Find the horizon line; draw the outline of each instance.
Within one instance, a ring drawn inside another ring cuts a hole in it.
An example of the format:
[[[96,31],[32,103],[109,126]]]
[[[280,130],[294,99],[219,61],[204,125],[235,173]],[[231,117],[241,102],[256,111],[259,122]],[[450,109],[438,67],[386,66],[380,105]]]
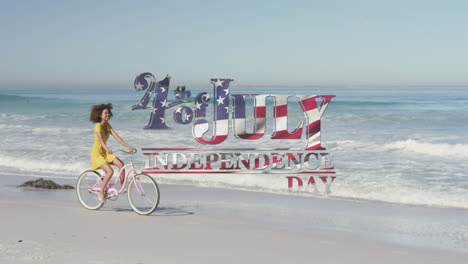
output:
[[[291,85],[271,84],[242,84],[233,86],[233,88],[245,89],[254,88],[270,88],[274,89],[289,88],[298,88],[329,89],[334,89],[373,88],[380,89],[391,88],[395,89],[416,88],[468,88],[468,84],[341,84],[332,85],[312,84]],[[114,90],[118,90],[133,89],[133,85],[124,86],[115,84],[117,85],[108,85],[104,86],[100,85],[79,85],[75,86],[71,85],[53,85],[47,86],[39,85],[35,87],[30,86],[4,85],[0,85],[0,90],[81,90],[93,90],[98,89],[107,90],[105,89]],[[202,86],[198,84],[192,85],[185,85],[187,88],[196,90],[201,89],[206,89],[211,87],[210,83]],[[182,84],[174,84],[170,87],[182,86]]]

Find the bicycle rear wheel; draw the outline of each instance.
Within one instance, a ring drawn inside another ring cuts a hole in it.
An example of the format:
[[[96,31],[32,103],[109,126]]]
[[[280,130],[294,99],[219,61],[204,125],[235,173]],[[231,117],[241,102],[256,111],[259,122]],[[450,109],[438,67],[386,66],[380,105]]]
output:
[[[76,189],[77,195],[80,202],[86,209],[92,210],[96,210],[102,207],[104,203],[99,200],[99,194],[101,187],[102,182],[101,181],[101,176],[97,171],[89,170],[82,173],[79,177],[77,182]]]
[[[155,180],[151,176],[144,174],[136,174],[133,178],[129,184],[128,191],[128,197],[129,203],[133,210],[137,213],[141,215],[148,215],[155,211],[159,203],[160,194],[158,186]]]

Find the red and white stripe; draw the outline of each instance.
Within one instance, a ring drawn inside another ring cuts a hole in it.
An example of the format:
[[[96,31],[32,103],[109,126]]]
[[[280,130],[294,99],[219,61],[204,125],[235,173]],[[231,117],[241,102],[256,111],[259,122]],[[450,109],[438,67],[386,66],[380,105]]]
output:
[[[227,138],[229,129],[229,121],[230,120],[227,119],[223,120],[219,120],[215,121],[214,134],[209,140],[204,139],[203,136],[209,129],[209,125],[207,121],[203,120],[198,121],[194,124],[192,132],[195,139],[199,142],[205,144],[218,144],[222,142]]]
[[[255,105],[254,110],[254,115],[255,123],[253,133],[247,133],[246,126],[246,118],[237,118],[233,119],[235,137],[242,139],[258,139],[262,137],[265,133],[266,125],[266,97],[269,95],[253,95],[255,101],[254,104]],[[243,95],[244,101],[247,95]]]
[[[292,133],[288,132],[288,113],[287,109],[288,105],[288,101],[289,95],[276,95],[276,104],[274,107],[274,114],[275,128],[271,138],[274,139],[300,139],[302,135],[302,130],[303,122],[301,121]]]
[[[305,150],[321,150],[325,149],[321,147],[320,130],[320,122],[321,118],[325,111],[331,99],[336,96],[332,95],[314,95],[310,96],[298,96],[300,100],[301,107],[307,118],[308,122],[306,129],[307,144],[306,145]],[[316,99],[318,98],[322,98],[322,103],[318,107]]]

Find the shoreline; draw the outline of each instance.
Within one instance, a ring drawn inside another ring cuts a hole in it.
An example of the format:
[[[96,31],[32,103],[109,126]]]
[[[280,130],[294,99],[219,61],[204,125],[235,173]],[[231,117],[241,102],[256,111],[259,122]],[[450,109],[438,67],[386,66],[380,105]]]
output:
[[[412,208],[442,209],[445,210],[458,210],[461,212],[468,212],[468,208],[453,206],[432,205],[413,203],[400,203],[389,201],[342,196],[333,194],[330,196],[323,194],[317,195],[310,192],[303,192],[295,190],[291,190],[290,192],[281,192],[263,191],[250,188],[239,188],[228,186],[204,186],[203,184],[195,185],[191,183],[182,183],[184,182],[176,183],[161,183],[161,179],[157,179],[158,175],[148,174],[153,177],[156,177],[158,185],[181,186],[199,188],[217,189],[242,192],[275,195],[290,197],[302,197],[307,199],[330,200],[361,203],[372,203],[376,205],[389,206],[398,206]],[[51,179],[58,183],[67,184],[75,184],[77,179],[67,176],[61,176],[52,171],[53,176],[48,176],[46,172],[35,172],[31,175],[29,171],[15,170],[10,170],[8,168],[6,173],[0,171],[0,180],[2,177],[21,178],[26,178],[22,183],[28,180],[39,179],[37,178]],[[11,185],[8,187],[15,187],[17,186]],[[2,185],[1,180],[0,182],[0,188]]]

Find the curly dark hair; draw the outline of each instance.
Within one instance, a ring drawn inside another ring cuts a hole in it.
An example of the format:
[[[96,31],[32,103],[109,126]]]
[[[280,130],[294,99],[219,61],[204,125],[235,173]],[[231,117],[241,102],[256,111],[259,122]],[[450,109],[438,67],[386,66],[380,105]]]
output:
[[[113,109],[112,103],[110,103],[106,104],[94,105],[91,107],[90,121],[94,123],[98,123],[102,121],[101,118],[102,112],[106,109],[110,110],[109,111],[110,117],[114,116],[113,115],[111,110]]]

